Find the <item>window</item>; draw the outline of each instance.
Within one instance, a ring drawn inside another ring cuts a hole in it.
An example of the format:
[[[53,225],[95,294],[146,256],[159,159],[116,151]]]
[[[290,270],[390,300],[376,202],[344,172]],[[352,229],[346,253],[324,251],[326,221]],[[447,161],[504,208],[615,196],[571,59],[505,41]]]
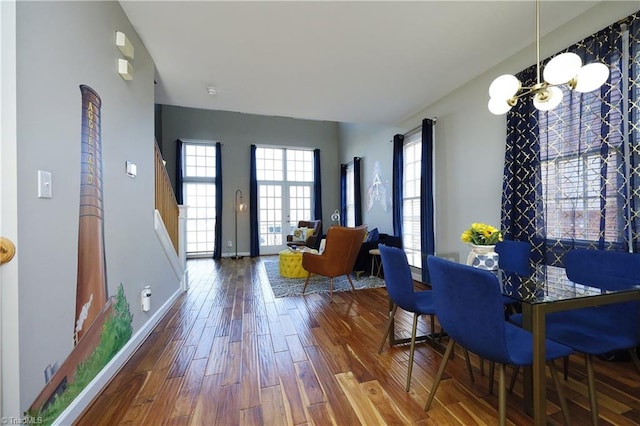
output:
[[[346,215],[344,223],[346,227],[355,227],[355,172],[354,164],[355,163],[351,162],[346,165]]]
[[[639,224],[640,211],[639,184],[640,174],[638,125],[640,74],[640,14],[635,14],[567,48],[589,62],[604,62],[610,69],[609,79],[601,88],[589,93],[566,91],[559,106],[547,112],[537,111],[527,102],[516,104],[507,117],[507,144],[504,172],[502,226],[509,238],[529,240],[533,246],[532,259],[543,273],[563,267],[563,254],[574,248],[628,251],[640,252]],[[518,74],[524,85],[529,85],[537,79],[534,66]]]
[[[603,99],[593,92],[582,95],[567,93],[563,102],[554,110],[539,115],[539,127],[542,193],[546,217],[546,239],[548,245],[578,244],[584,246],[623,247],[625,238],[625,167],[623,139],[619,130],[622,120],[619,108],[613,107],[602,120]],[[609,102],[620,106],[621,93],[617,90],[610,90]],[[615,81],[620,79],[620,71],[613,67],[611,79]]]
[[[403,174],[402,227],[403,233],[402,238],[404,249],[410,265],[418,268],[422,268],[421,243],[421,213],[420,209],[421,199],[421,185],[422,137],[421,128],[406,135],[404,140],[403,149]]]
[[[300,220],[312,220],[312,202],[314,175],[313,150],[256,147],[256,167],[258,186],[259,238],[262,254],[269,254],[277,253],[285,243],[286,235],[290,235]]]
[[[186,222],[186,250],[188,256],[209,255],[214,251],[216,211],[215,207],[215,191],[216,169],[215,146],[209,142],[183,142],[182,154],[183,158],[183,194],[184,204],[188,206]]]

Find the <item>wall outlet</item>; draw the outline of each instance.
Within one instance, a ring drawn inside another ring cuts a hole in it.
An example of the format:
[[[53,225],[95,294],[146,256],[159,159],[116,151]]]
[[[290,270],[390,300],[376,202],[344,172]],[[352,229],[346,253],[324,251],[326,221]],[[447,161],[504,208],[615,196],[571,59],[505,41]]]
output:
[[[227,247],[230,248],[234,245],[233,244],[231,240],[228,240],[227,243]]]

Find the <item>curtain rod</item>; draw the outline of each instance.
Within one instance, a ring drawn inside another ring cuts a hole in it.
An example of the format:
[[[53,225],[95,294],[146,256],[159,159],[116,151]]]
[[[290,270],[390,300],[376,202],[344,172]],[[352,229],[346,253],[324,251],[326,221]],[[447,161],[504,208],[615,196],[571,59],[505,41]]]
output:
[[[406,135],[415,131],[421,128],[422,127],[422,123],[414,128],[404,133],[404,135]],[[437,121],[437,117],[432,117],[434,118],[428,119],[430,120],[435,124]]]
[[[422,126],[422,124],[421,124],[416,127],[405,132],[403,135],[404,136],[417,130],[421,128]],[[437,117],[434,117],[430,119],[434,124],[437,122]],[[390,142],[393,142],[393,139],[391,139]]]

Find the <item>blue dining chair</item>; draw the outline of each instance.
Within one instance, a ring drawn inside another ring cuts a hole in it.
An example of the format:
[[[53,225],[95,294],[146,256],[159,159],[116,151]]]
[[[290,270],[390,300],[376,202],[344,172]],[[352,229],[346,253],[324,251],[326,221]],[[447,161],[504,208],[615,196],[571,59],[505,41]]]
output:
[[[635,349],[640,343],[639,304],[634,301],[551,313],[546,316],[546,337],[571,347],[585,355],[585,366],[587,375],[592,423],[598,425],[598,406],[592,361],[592,357],[627,349],[636,368],[640,374],[640,364]],[[631,253],[601,250],[574,249],[566,253],[563,259],[567,277],[573,282],[607,290],[619,290],[640,284],[640,255]],[[522,326],[522,314],[510,316],[511,322]],[[565,361],[565,379],[567,372],[567,364]]]
[[[530,254],[531,256],[531,244],[525,241],[505,240],[497,243],[495,249],[499,256],[498,264],[500,277],[503,288],[503,292],[508,291],[515,292],[522,278],[529,277],[531,273]],[[507,310],[507,315],[517,313],[517,300],[504,294],[502,297],[504,306]],[[494,363],[490,363],[489,381],[489,392],[493,394]],[[484,363],[481,359],[481,371],[483,374],[484,368]],[[514,386],[511,384],[510,392]]]
[[[533,362],[533,337],[531,333],[506,321],[504,317],[502,295],[498,278],[493,273],[433,256],[427,258],[433,294],[433,299],[439,322],[446,331],[450,339],[424,409],[429,410],[455,343],[484,358],[497,363],[499,367],[499,409],[500,425],[505,425],[506,419],[505,364],[520,366],[530,366]],[[559,398],[565,422],[570,425],[569,414],[563,392],[553,360],[569,355],[573,352],[572,348],[547,339],[545,343],[546,347],[546,357]]]
[[[414,314],[411,338],[409,364],[406,385],[407,393],[410,388],[416,337],[417,323],[419,315],[429,315],[431,323],[431,333],[434,334],[435,324],[434,318],[435,312],[431,290],[415,291],[410,267],[405,252],[401,249],[380,244],[379,249],[383,267],[385,284],[391,301],[393,305],[378,352],[380,354],[393,325],[397,307]],[[468,371],[472,380],[473,380],[468,353],[464,353]]]

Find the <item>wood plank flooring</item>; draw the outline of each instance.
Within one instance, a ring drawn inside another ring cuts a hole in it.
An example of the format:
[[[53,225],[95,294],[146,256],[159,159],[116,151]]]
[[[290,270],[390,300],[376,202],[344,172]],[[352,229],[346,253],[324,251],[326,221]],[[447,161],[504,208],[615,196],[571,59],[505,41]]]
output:
[[[388,347],[378,356],[377,350],[388,313],[387,293],[384,288],[334,294],[332,302],[327,294],[274,299],[262,263],[273,256],[252,259],[188,260],[190,288],[175,304],[139,349],[75,424],[80,425],[359,425],[497,425],[497,393],[489,394],[487,375],[481,377],[477,357],[473,356],[475,382],[470,382],[460,350],[449,364],[430,411],[422,411],[442,354],[424,343],[417,346],[410,393],[404,391],[408,362],[409,345]],[[631,363],[599,361],[595,364],[602,425],[640,425],[640,377]],[[583,357],[576,355],[570,359],[570,377],[564,383],[574,425],[590,424],[589,406]],[[529,425],[532,421],[522,410],[522,384],[519,380],[513,394],[508,394],[507,413],[509,425]],[[549,379],[547,408],[550,423],[561,424],[562,418],[553,386]],[[398,337],[409,337],[412,316],[398,309],[396,331]],[[420,320],[420,333],[428,332],[429,320]]]

